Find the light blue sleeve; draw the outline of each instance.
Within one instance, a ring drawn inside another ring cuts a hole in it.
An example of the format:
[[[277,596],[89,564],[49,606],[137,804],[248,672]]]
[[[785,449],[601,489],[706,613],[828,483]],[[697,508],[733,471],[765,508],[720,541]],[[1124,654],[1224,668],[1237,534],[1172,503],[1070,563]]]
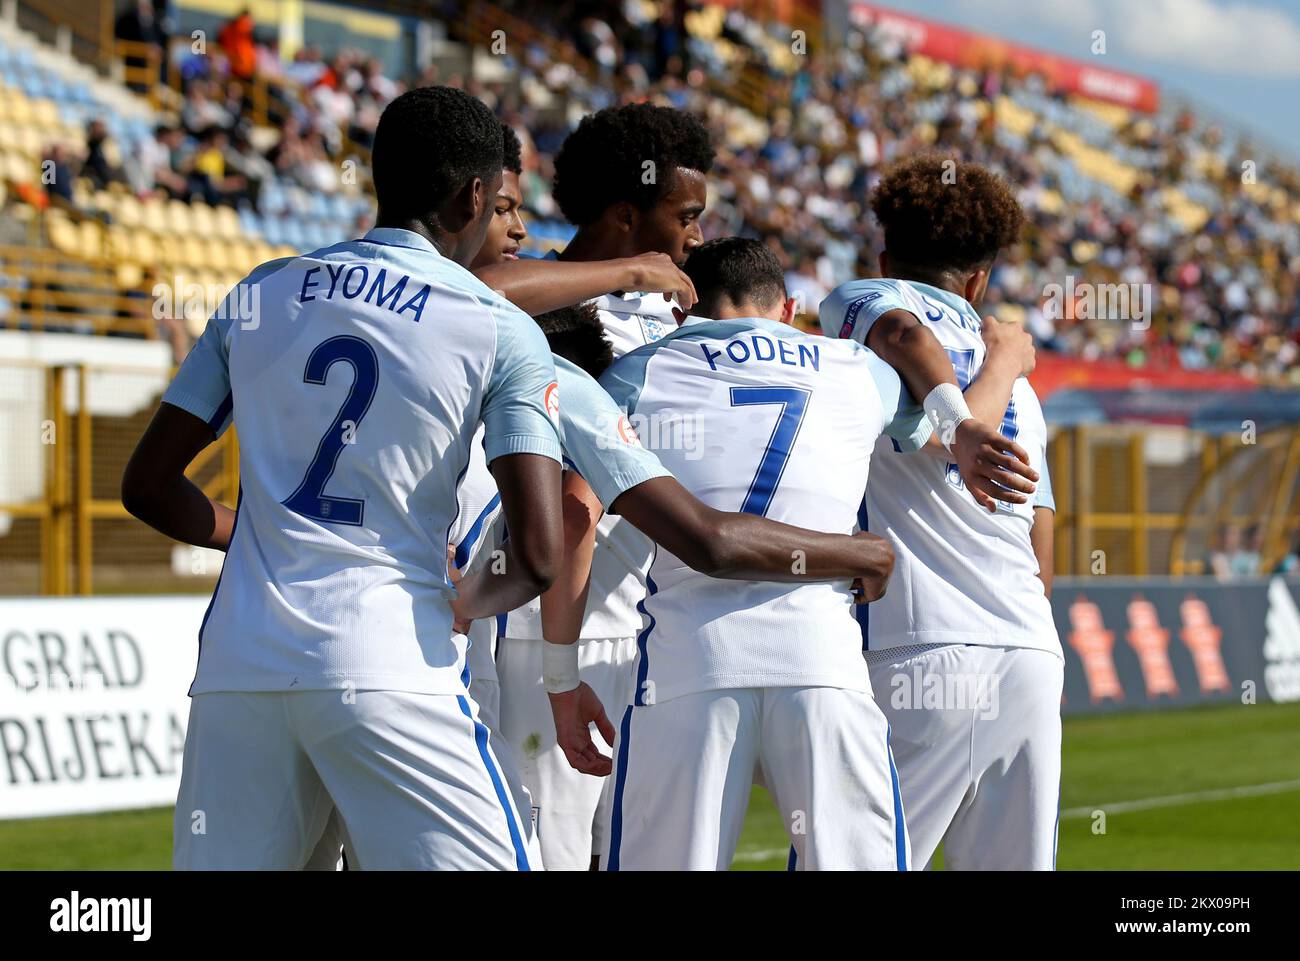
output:
[[[561,421],[566,464],[571,466],[592,488],[607,510],[622,493],[648,480],[670,475],[655,454],[644,448],[624,413],[600,384],[580,368],[557,356],[555,363],[561,395]]]
[[[850,281],[835,288],[821,304],[819,310],[819,320],[824,334],[833,338],[850,339],[866,346],[868,334],[873,324],[882,314],[894,309],[913,310],[902,298],[899,282],[889,279],[868,279]]]
[[[896,443],[897,448],[905,452],[917,451],[923,448],[933,432],[933,425],[919,404],[915,402],[894,368],[869,349],[864,348],[873,383],[881,399],[884,415],[884,430]]]
[[[1040,475],[1035,494],[1034,506],[1047,508],[1055,512],[1056,508],[1052,487],[1050,473],[1046,455],[1044,450],[1044,456],[1041,466]]]
[[[232,321],[227,312],[219,310],[208,322],[202,335],[193,346],[163,395],[162,401],[182,409],[208,423],[216,436],[220,436],[232,421],[233,400],[228,367],[229,334]]]
[[[180,408],[207,422],[216,436],[220,436],[233,420],[233,394],[229,371],[229,355],[232,327],[235,320],[259,322],[257,315],[248,316],[249,309],[260,310],[260,290],[253,289],[269,276],[292,262],[296,258],[288,257],[266,262],[253,269],[225,298],[209,320],[203,334],[191,349],[162,398],[164,402]]]
[[[488,310],[496,325],[497,341],[493,365],[481,410],[481,418],[485,427],[484,446],[487,464],[500,456],[520,453],[539,454],[562,462],[558,423],[561,400],[551,353],[544,334],[532,319],[517,309],[494,303]]]

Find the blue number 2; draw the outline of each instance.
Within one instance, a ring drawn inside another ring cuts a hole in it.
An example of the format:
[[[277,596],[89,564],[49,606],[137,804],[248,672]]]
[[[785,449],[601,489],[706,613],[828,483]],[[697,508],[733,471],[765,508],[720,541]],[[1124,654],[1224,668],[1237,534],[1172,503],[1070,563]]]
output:
[[[307,384],[324,385],[330,368],[338,361],[350,363],[354,371],[353,383],[332,424],[320,440],[316,453],[301,482],[292,494],[281,503],[301,515],[325,523],[361,526],[364,514],[364,499],[327,496],[323,490],[334,471],[339,455],[371,405],[378,382],[378,360],[374,350],[366,341],[354,336],[340,335],[323,341],[312,352],[307,361],[303,379]],[[344,424],[351,423],[345,432]]]
[[[765,517],[784,471],[800,429],[811,391],[806,389],[790,387],[731,387],[730,392],[731,407],[781,404],[781,411],[740,511]]]

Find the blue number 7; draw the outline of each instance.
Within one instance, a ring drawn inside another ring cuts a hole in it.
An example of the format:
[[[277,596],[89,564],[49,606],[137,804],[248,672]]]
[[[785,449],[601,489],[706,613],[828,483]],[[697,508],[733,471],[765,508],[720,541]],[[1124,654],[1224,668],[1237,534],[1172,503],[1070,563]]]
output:
[[[323,492],[346,442],[344,425],[350,422],[349,435],[356,430],[368,410],[376,391],[378,378],[378,360],[374,350],[366,341],[354,336],[340,335],[324,341],[313,350],[307,362],[303,379],[307,384],[324,385],[330,368],[338,361],[349,362],[354,370],[353,384],[327,432],[322,436],[315,455],[303,479],[293,493],[281,503],[301,515],[325,523],[361,526],[364,514],[364,499],[330,497]]]
[[[781,411],[740,510],[742,512],[765,516],[782,477],[794,443],[798,435],[811,393],[808,389],[789,387],[731,387],[730,392],[731,407],[751,405],[781,405]]]

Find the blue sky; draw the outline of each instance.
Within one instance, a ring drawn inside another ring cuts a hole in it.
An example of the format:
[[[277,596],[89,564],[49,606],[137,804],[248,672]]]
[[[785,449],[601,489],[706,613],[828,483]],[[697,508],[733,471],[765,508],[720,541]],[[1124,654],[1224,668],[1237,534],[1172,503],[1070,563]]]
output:
[[[1160,86],[1163,100],[1172,92],[1202,108],[1204,115],[1253,134],[1292,163],[1300,163],[1300,0],[870,0],[877,5],[953,24],[1154,79]],[[1091,54],[1093,30],[1106,33],[1106,55]]]

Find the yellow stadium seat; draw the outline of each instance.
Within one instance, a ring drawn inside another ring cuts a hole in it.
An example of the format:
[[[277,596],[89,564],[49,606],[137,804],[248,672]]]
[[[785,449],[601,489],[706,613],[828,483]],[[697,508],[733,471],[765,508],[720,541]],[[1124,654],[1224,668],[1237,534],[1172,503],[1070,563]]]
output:
[[[119,287],[127,290],[139,288],[144,281],[144,272],[139,264],[132,262],[123,262],[118,264],[115,270],[115,280]]]
[[[207,204],[201,202],[190,205],[192,227],[201,237],[210,238],[215,235],[215,214],[213,208]]]
[[[31,157],[39,157],[44,151],[48,145],[45,138],[37,128],[26,125],[19,125],[14,132],[13,145],[23,153]]]
[[[224,271],[230,268],[229,254],[226,242],[207,233],[203,245],[205,252],[205,265],[209,267],[214,271]]]
[[[11,153],[5,159],[5,165],[3,169],[4,178],[16,183],[29,183],[36,179],[36,167],[30,159],[16,153]]]
[[[187,204],[179,200],[170,200],[166,206],[166,219],[167,229],[174,233],[186,235],[192,237],[196,234],[192,208]]]
[[[158,200],[151,200],[142,203],[142,226],[155,233],[160,234],[168,232],[163,202]]]
[[[30,122],[35,126],[48,130],[56,130],[62,126],[62,122],[58,112],[57,106],[53,101],[46,99],[39,99],[31,102],[31,115]]]
[[[30,123],[33,113],[30,100],[20,93],[6,104],[6,111],[9,119],[20,125],[26,125]]]
[[[85,220],[79,226],[81,256],[89,260],[96,261],[105,260],[104,232],[102,225],[95,221]]]
[[[135,230],[130,235],[131,258],[145,267],[155,267],[160,255],[153,237],[149,232],[142,230]]]
[[[215,228],[219,236],[230,238],[241,237],[243,233],[237,214],[233,208],[222,206],[215,209],[214,215],[216,224]]]
[[[180,262],[190,267],[201,267],[206,260],[204,247],[194,235],[188,234],[172,240],[172,243],[179,248]]]

